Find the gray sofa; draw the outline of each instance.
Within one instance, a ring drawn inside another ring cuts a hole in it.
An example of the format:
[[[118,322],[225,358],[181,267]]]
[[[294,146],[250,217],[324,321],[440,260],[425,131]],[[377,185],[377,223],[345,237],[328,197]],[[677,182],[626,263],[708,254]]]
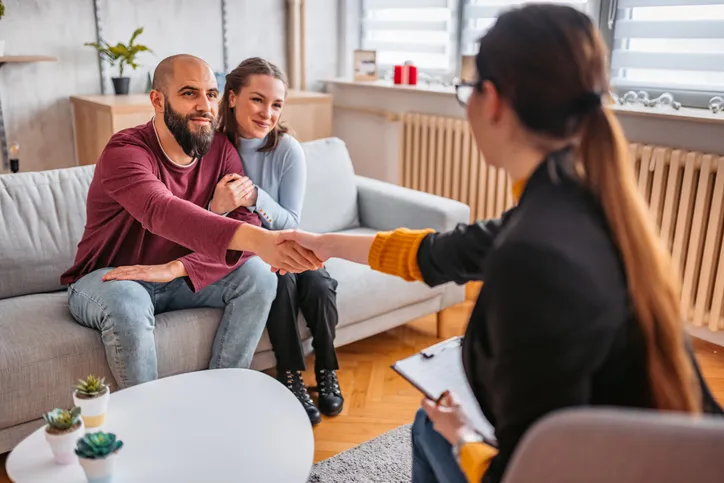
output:
[[[9,451],[23,438],[42,424],[41,413],[56,407],[67,407],[72,404],[71,384],[91,372],[112,380],[99,334],[76,323],[69,314],[65,292],[58,278],[72,263],[84,227],[87,190],[93,174],[94,165],[48,171],[0,176],[0,454]],[[451,229],[458,223],[469,221],[469,207],[455,201],[356,176],[345,144],[340,139],[330,138],[303,144],[308,163],[308,183],[301,227],[314,232],[370,233],[397,227]],[[452,284],[431,288],[372,271],[366,266],[332,258],[328,263],[328,271],[339,281],[338,294],[339,323],[336,344],[344,345],[403,324],[418,317],[435,313],[464,300],[464,287]],[[222,313],[217,309],[193,309],[157,315],[156,339],[160,377],[208,368],[213,337]],[[275,361],[266,333],[258,346],[252,367],[261,370],[272,367]],[[307,353],[311,352],[310,335],[300,315]]]

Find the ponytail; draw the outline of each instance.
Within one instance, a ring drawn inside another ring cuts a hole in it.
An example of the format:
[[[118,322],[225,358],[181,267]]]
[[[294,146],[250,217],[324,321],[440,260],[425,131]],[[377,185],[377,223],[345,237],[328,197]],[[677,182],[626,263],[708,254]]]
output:
[[[638,190],[628,155],[628,146],[621,127],[614,115],[602,106],[591,111],[584,122],[580,148],[580,154],[588,186],[600,202],[622,256],[634,311],[645,340],[648,371],[653,406],[663,410],[676,410],[694,413],[700,412],[700,392],[693,364],[685,348],[681,314],[678,278],[650,217],[648,209]]]

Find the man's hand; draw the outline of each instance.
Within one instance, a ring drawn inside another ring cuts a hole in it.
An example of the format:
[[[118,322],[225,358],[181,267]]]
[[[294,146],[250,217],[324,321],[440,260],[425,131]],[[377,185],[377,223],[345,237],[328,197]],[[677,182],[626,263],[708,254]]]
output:
[[[232,173],[224,176],[217,184],[209,208],[213,213],[220,214],[231,212],[241,206],[253,206],[257,200],[257,190],[253,183],[248,177],[240,175],[236,173]]]
[[[102,278],[103,281],[120,280],[128,280],[161,283],[169,282],[187,275],[187,273],[183,263],[178,260],[173,261],[162,265],[145,265],[123,266],[114,269],[105,274]]]
[[[323,234],[315,234],[299,230],[286,230],[280,231],[276,243],[282,243],[292,241],[307,249],[312,251],[319,260],[325,262],[332,257],[331,248],[328,238]]]

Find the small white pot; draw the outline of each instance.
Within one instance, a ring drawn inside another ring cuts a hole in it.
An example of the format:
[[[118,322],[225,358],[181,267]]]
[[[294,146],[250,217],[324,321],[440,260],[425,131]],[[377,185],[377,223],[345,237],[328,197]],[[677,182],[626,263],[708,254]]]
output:
[[[89,483],[108,483],[112,481],[117,453],[113,453],[102,459],[97,459],[77,458],[85,473]]]
[[[104,426],[110,398],[110,390],[108,387],[105,393],[94,398],[86,399],[78,397],[76,392],[73,393],[73,400],[76,406],[81,407],[81,415],[87,432],[95,432],[99,430]]]
[[[52,434],[47,431],[48,425],[44,432],[46,440],[49,444],[55,460],[59,464],[64,465],[76,463],[78,458],[75,453],[76,442],[84,436],[85,428],[81,419],[80,426],[71,432],[60,434]]]

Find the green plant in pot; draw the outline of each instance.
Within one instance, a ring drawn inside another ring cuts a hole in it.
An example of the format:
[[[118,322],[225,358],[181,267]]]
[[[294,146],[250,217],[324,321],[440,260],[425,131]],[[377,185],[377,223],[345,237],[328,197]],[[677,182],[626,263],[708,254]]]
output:
[[[89,482],[90,483],[104,483],[112,481],[113,472],[117,453],[123,446],[123,442],[117,439],[114,433],[96,432],[85,434],[82,438],[77,441],[75,452]]]
[[[81,415],[81,408],[76,406],[68,410],[57,408],[42,415],[47,424],[44,432],[45,437],[51,448],[55,461],[59,464],[70,464],[76,461],[74,450],[75,443],[84,434],[84,427]]]
[[[91,374],[85,380],[81,380],[74,386],[73,399],[75,405],[81,407],[82,411],[82,416],[87,430],[91,431],[96,429],[102,427],[105,421],[110,395],[110,390],[104,378],[99,378]]]
[[[136,57],[139,53],[144,52],[152,53],[153,51],[146,46],[141,44],[135,44],[136,39],[143,31],[143,26],[134,31],[128,44],[118,43],[112,46],[102,39],[98,42],[87,42],[83,45],[94,47],[102,58],[112,66],[118,64],[119,72],[119,76],[112,78],[115,93],[118,95],[127,95],[129,91],[130,77],[124,77],[124,67],[128,66],[135,70],[138,66],[136,61]]]

